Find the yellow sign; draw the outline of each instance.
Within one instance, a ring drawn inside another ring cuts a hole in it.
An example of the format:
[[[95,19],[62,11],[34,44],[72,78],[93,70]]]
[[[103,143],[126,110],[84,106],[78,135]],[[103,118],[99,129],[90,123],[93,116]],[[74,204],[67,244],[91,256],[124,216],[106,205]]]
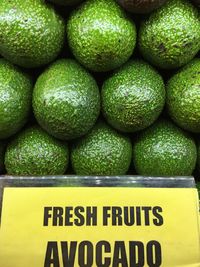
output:
[[[4,188],[0,235],[0,267],[122,267],[140,267],[144,266],[155,267],[200,267],[200,234],[198,210],[198,198],[196,189],[154,188],[83,188]]]

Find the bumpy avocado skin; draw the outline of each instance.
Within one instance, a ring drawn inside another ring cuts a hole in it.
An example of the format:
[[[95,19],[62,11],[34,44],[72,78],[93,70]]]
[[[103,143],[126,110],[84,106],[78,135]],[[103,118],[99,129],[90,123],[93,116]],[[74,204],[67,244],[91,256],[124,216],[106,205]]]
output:
[[[67,144],[57,140],[53,137],[49,135],[38,126],[33,126],[28,128],[21,132],[8,144],[5,156],[5,165],[8,175],[27,175],[31,176],[48,175],[60,175],[64,174],[67,168],[68,164],[69,156],[69,152]]]
[[[184,0],[169,0],[166,4],[151,14],[141,25],[139,32],[139,47],[144,57],[150,62],[158,67],[167,69],[179,67],[187,63],[196,55],[200,48],[200,17],[198,11],[191,3]]]
[[[99,115],[100,109],[100,95],[98,87],[93,77],[81,66],[73,60],[69,59],[62,59],[55,62],[41,74],[36,83],[33,94],[33,107],[35,116],[42,128],[43,128],[52,135],[63,140],[67,140],[77,138],[87,133],[94,125]]]
[[[65,33],[65,28],[63,19],[59,16],[51,6],[42,0],[27,0],[29,1],[17,0],[13,1],[1,0],[0,9],[0,54],[15,64],[25,67],[30,68],[46,64],[54,60],[58,55],[63,45]]]
[[[159,116],[165,104],[165,88],[163,80],[159,73],[148,64],[143,61],[135,60],[136,61],[131,60],[112,75],[109,79],[105,81],[101,92],[102,98],[102,105],[103,113],[109,124],[118,130],[125,132],[134,132],[145,128],[151,125]]]
[[[100,72],[108,71],[118,67],[127,61],[133,52],[136,42],[136,30],[135,25],[127,16],[121,7],[113,0],[91,0],[85,2],[77,9],[72,12],[67,24],[67,33],[69,45],[74,55],[78,61],[86,67],[93,71]]]
[[[135,167],[137,173],[141,175],[164,176],[184,176],[191,175],[195,167],[197,158],[197,151],[196,146],[194,141],[187,133],[183,131],[172,123],[166,120],[158,121],[153,125],[139,134],[133,146],[133,160]]]
[[[22,128],[26,122],[31,108],[32,90],[33,85],[30,77],[23,72],[18,68],[7,61],[7,60],[0,58],[0,139],[4,139],[9,137],[14,134]]]
[[[195,133],[200,133],[200,60],[198,58],[192,61],[176,74],[168,81],[167,88],[167,101],[166,101],[169,114],[176,124],[182,128]]]
[[[66,6],[70,6],[78,4],[82,2],[84,0],[49,0],[50,2],[61,5]]]
[[[106,124],[100,120],[94,127],[90,133],[84,137],[76,141],[72,148],[71,155],[71,160],[73,168],[76,174],[81,175],[122,175],[127,172],[131,162],[132,152],[132,147],[131,142],[129,138],[119,133]]]
[[[156,9],[164,4],[167,0],[132,0],[117,0],[117,2],[121,5],[128,11],[134,13],[142,14],[149,13]]]

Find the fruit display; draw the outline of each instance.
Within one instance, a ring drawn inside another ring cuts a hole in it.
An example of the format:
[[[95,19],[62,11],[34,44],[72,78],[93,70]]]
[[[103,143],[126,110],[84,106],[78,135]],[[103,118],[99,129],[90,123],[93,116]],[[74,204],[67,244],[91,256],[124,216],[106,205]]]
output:
[[[184,129],[197,133],[200,133],[200,72],[199,74],[200,67],[200,59],[194,60],[179,72],[172,77],[169,81],[167,85],[167,98],[166,102],[170,116],[176,123],[178,125]]]
[[[99,71],[99,72],[112,70],[119,67],[129,59],[132,54],[136,44],[136,29],[135,24],[127,15],[124,10],[119,7],[113,0],[91,0],[83,3],[79,8],[74,10],[70,16],[67,23],[67,39],[72,52],[76,59],[87,68],[94,71]]]
[[[5,155],[5,164],[6,170],[14,175],[43,175],[44,173],[48,175],[60,175],[64,174],[68,166],[69,155],[68,146],[67,144],[58,140],[51,136],[43,130],[38,126],[33,126],[26,129],[17,134],[9,144],[8,144]]]
[[[121,175],[125,174],[128,170],[131,162],[132,154],[132,146],[130,138],[122,134],[111,128],[111,127],[100,121],[94,127],[90,133],[75,142],[72,148],[71,155],[71,160],[73,168],[76,174],[85,175]]]
[[[196,55],[199,50],[200,37],[199,16],[198,10],[189,2],[184,0],[168,0],[165,5],[158,9],[143,21],[139,30],[139,47],[144,58],[156,66],[160,68],[168,69],[180,67],[187,63]]]
[[[6,60],[1,58],[0,61],[0,98],[1,96],[0,103],[0,139],[5,139],[13,135],[19,131],[24,125],[27,121],[31,108],[32,91],[33,83],[31,77],[29,76],[17,67],[12,64]]]
[[[37,79],[33,92],[33,108],[35,116],[39,124],[48,132],[59,139],[66,140],[77,138],[85,134],[94,126],[100,111],[100,95],[98,87],[94,79],[86,70],[73,60],[62,59],[55,62],[51,65]]]
[[[0,39],[0,54],[13,63],[23,67],[30,68],[40,66],[49,63],[57,57],[64,43],[65,25],[63,18],[57,13],[53,7],[44,3],[44,1],[39,0],[35,1],[31,0],[26,1],[18,0],[13,1],[1,0],[0,7],[0,30],[1,34]]]
[[[162,78],[151,66],[144,62],[140,61],[131,61],[127,63],[116,72],[109,79],[104,82],[101,93],[102,95],[102,112],[109,123],[115,128],[121,131],[128,132],[135,132],[143,129],[149,126],[158,118],[164,107],[165,101],[165,86]]]
[[[20,176],[38,176],[67,174],[105,176],[133,174],[152,176],[186,176],[195,175],[197,181],[200,174],[200,61],[199,55],[200,47],[200,11],[193,1],[185,0],[140,1],[104,0],[40,0],[14,1],[0,0],[0,170],[1,174]]]
[[[133,146],[133,160],[137,172],[143,175],[162,176],[183,176],[190,175],[194,170],[197,158],[197,151],[195,143],[193,139],[185,132],[179,128],[169,121],[161,120],[149,127],[145,132],[139,133],[137,138]]]

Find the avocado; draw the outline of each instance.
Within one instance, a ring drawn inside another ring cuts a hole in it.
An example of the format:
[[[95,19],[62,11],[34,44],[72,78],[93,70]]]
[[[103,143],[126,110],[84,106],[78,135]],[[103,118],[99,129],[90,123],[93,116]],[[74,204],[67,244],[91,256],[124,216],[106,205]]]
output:
[[[71,156],[71,160],[73,169],[76,174],[81,175],[124,175],[128,170],[131,162],[132,152],[132,147],[130,139],[124,135],[119,133],[113,129],[103,121],[99,121],[90,132],[85,136],[75,141],[72,147]]]
[[[168,81],[167,86],[167,100],[166,100],[168,112],[175,123],[184,129],[196,133],[200,133],[200,59],[197,58],[191,62],[181,70],[177,73]]]
[[[40,125],[44,129],[50,134],[60,139],[65,140],[77,138],[87,133],[94,125],[99,115],[100,109],[100,95],[98,87],[94,79],[85,69],[72,59],[60,59],[55,62],[46,69],[39,77],[35,85],[33,93],[33,107],[35,116]]]
[[[66,6],[70,6],[78,4],[84,0],[49,0],[50,2],[60,5]]]
[[[165,86],[162,78],[156,70],[148,64],[140,60],[131,60],[114,73],[113,75],[104,82],[101,94],[102,96],[102,107],[103,113],[109,124],[118,130],[125,132],[134,132],[145,128],[151,125],[159,116],[165,104]]]
[[[103,72],[115,69],[127,61],[132,54],[136,43],[136,28],[134,22],[130,20],[122,8],[113,0],[89,0],[85,2],[72,12],[67,24],[67,33],[69,45],[76,59],[87,68],[96,72]]]
[[[142,23],[139,30],[139,47],[142,54],[150,63],[161,68],[168,69],[180,67],[186,64],[195,57],[200,48],[200,19],[198,11],[191,3],[186,0],[169,0],[165,5],[152,13]]]
[[[58,55],[64,43],[65,31],[64,21],[56,12],[51,5],[47,4],[42,0],[27,0],[29,1],[19,0],[11,1],[5,0],[1,0],[0,9],[0,54],[13,63],[23,67],[31,68],[46,64],[54,60]]]
[[[133,148],[133,160],[135,167],[136,171],[139,175],[156,176],[186,176],[191,175],[195,167],[197,158],[197,151],[195,143],[193,139],[190,135],[179,128],[171,122],[166,120],[159,120],[154,124],[140,133],[138,135],[134,143]]]
[[[1,174],[4,168],[4,161],[5,147],[5,142],[1,141],[0,141],[0,174]]]
[[[32,90],[33,85],[31,77],[30,77],[17,67],[13,65],[6,60],[0,57],[0,139],[4,139],[10,137],[21,129],[27,121],[29,113],[31,108]]]
[[[128,11],[134,13],[142,14],[149,13],[156,9],[164,4],[167,0],[132,0],[117,0],[118,3],[124,8]]]
[[[60,175],[64,174],[67,168],[68,164],[69,156],[68,145],[65,143],[57,140],[44,131],[43,131],[39,126],[35,125],[22,131],[8,144],[5,155],[5,165],[8,175],[24,175],[34,176],[45,175]]]

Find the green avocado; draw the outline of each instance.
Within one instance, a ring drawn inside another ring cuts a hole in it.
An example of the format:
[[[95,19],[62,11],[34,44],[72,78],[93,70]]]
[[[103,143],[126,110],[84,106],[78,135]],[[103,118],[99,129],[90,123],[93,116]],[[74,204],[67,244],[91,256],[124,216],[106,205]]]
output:
[[[5,148],[5,142],[4,141],[0,141],[0,172],[1,174],[4,168],[4,162]]]
[[[75,173],[79,175],[124,175],[128,170],[131,162],[132,152],[132,147],[130,139],[124,135],[119,133],[106,124],[100,120],[94,127],[89,134],[76,141],[72,146],[71,157],[72,166]]]
[[[67,144],[63,142],[57,140],[53,137],[49,135],[38,126],[33,126],[20,132],[8,145],[6,150],[5,159],[5,165],[8,175],[24,175],[32,176],[49,175],[60,175],[64,174],[67,168],[69,159],[69,153]]]
[[[131,60],[112,75],[109,79],[104,82],[101,94],[102,94],[102,107],[103,113],[109,124],[118,130],[125,132],[134,132],[145,128],[151,125],[159,116],[165,104],[165,86],[162,78],[156,70],[148,64],[143,61],[135,60]]]
[[[200,133],[200,59],[197,58],[191,62],[176,74],[168,81],[167,88],[167,101],[166,101],[169,114],[176,124],[185,129],[192,132]]]
[[[184,65],[194,58],[200,48],[200,17],[198,11],[191,3],[186,0],[169,0],[166,4],[157,10],[150,14],[150,16],[145,19],[141,25],[139,32],[139,47],[144,58],[154,65],[166,69],[175,68]]]
[[[67,140],[77,138],[87,133],[94,125],[99,115],[100,109],[100,95],[98,87],[93,77],[81,66],[73,60],[69,59],[60,59],[55,62],[46,69],[39,77],[36,83],[33,93],[33,107],[35,116],[38,122],[41,126],[43,128],[52,135],[63,140]]]
[[[65,33],[64,32],[64,21],[56,12],[51,5],[46,4],[43,0],[14,0],[16,1],[1,0],[0,7],[0,54],[7,59],[15,64],[28,68],[37,67],[48,63],[54,60],[58,55],[63,45]]]
[[[152,12],[155,8],[156,9],[164,4],[167,0],[132,0],[117,0],[118,3],[128,11],[134,13],[143,14]]]
[[[101,72],[109,71],[118,67],[127,61],[132,54],[136,43],[136,28],[134,23],[127,16],[123,9],[113,0],[88,0],[72,12],[67,24],[67,33],[69,45],[74,55],[79,62],[92,71]]]
[[[135,167],[136,171],[139,175],[156,176],[186,176],[191,175],[195,167],[197,158],[197,151],[195,143],[192,137],[187,133],[183,131],[171,122],[164,120],[159,120],[154,124],[147,129],[140,133],[136,139],[133,146],[133,160]]]
[[[8,62],[7,60],[0,58],[0,139],[4,139],[9,137],[17,132],[23,127],[26,122],[31,108],[32,90],[33,85],[32,80],[28,75],[23,72],[17,67]]]
[[[78,4],[82,2],[84,0],[49,0],[50,2],[60,5],[66,6],[70,6]]]

